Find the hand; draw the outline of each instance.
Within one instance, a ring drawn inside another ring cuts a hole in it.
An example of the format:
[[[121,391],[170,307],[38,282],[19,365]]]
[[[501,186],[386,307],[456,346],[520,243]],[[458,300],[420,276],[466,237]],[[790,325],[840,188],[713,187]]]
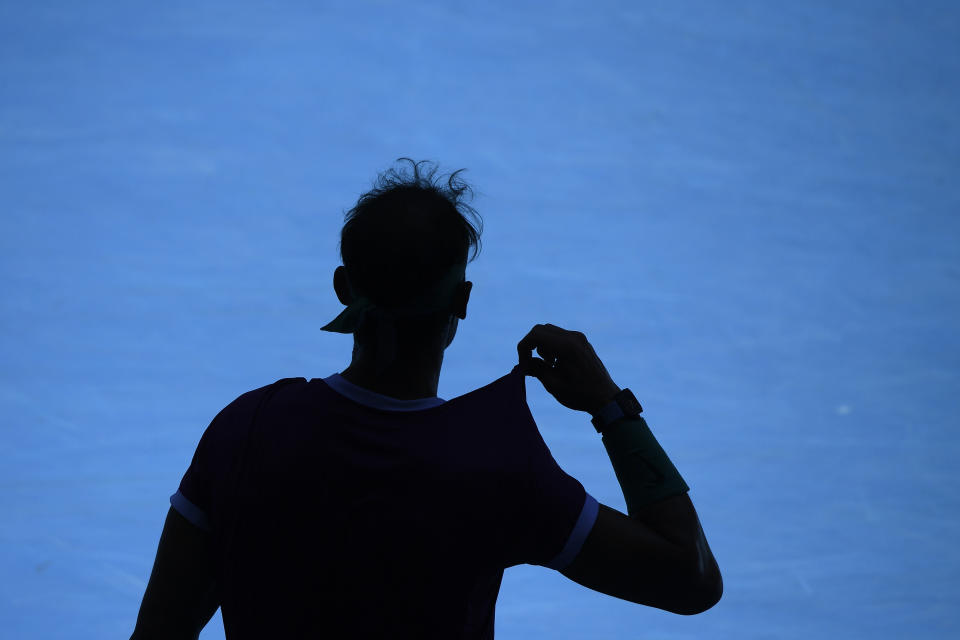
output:
[[[576,331],[569,331],[551,324],[537,324],[517,345],[521,373],[538,378],[549,393],[555,397],[559,403],[571,409],[594,413],[607,404],[621,390],[614,382],[583,333]],[[533,347],[543,359],[532,357]]]

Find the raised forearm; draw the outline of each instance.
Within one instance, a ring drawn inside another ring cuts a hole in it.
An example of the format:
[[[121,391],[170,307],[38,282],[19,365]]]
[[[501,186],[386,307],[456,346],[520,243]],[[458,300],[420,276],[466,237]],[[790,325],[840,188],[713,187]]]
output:
[[[645,420],[640,416],[625,416],[610,424],[604,431],[603,441],[624,494],[629,516],[642,522],[666,540],[689,555],[692,568],[699,577],[711,584],[719,582],[719,569],[705,537],[696,511],[688,494],[689,488],[655,438]]]

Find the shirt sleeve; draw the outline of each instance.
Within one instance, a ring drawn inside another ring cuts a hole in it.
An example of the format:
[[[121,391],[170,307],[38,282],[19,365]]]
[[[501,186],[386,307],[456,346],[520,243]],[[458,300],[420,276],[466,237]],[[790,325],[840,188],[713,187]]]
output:
[[[580,551],[597,518],[599,507],[597,500],[587,492],[579,481],[565,472],[556,461],[534,424],[529,462],[518,493],[516,532],[519,547],[516,551],[522,562],[560,570],[568,566]]]
[[[170,496],[171,506],[197,527],[209,532],[213,525],[212,517],[215,509],[215,497],[234,470],[242,452],[243,440],[246,433],[249,419],[263,389],[258,389],[243,394],[226,406],[215,416],[202,435],[189,465],[180,482],[177,492]]]
[[[189,467],[181,479],[178,489],[170,498],[171,506],[193,524],[202,529],[209,532],[211,528],[209,516],[212,499],[210,488],[210,465],[211,450],[209,434],[210,426],[205,431],[195,451]]]

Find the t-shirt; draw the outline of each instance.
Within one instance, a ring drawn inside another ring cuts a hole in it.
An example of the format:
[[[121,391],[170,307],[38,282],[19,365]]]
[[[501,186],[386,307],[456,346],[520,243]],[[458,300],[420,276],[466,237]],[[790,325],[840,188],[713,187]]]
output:
[[[575,558],[596,520],[599,506],[578,481],[560,468],[542,438],[526,402],[525,379],[518,366],[497,381],[446,402],[439,397],[400,401],[353,385],[337,373],[323,379],[287,378],[242,394],[219,412],[204,432],[171,503],[186,518],[209,534],[226,638],[436,638],[493,639],[496,600],[505,568],[524,563],[562,570]]]

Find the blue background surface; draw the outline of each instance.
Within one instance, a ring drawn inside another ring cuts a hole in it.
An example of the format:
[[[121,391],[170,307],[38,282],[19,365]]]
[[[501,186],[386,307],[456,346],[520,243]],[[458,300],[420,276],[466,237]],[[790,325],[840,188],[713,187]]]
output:
[[[0,636],[57,639],[127,637],[132,631],[169,502],[206,425],[235,396],[285,376],[326,377],[350,364],[351,338],[318,331],[342,309],[331,286],[343,213],[398,156],[437,160],[445,172],[466,167],[485,226],[483,251],[466,274],[475,284],[467,317],[446,356],[438,394],[449,400],[506,374],[517,361],[516,343],[538,322],[585,332],[617,383],[634,391],[654,432],[685,478],[724,577],[724,599],[705,614],[684,618],[589,591],[552,570],[526,565],[507,570],[497,607],[497,638],[948,639],[960,635],[960,475],[960,406],[960,9],[952,2],[450,2],[0,2],[0,510]],[[533,377],[527,379],[529,405],[557,461],[600,501],[625,511],[621,490],[588,416],[562,408]],[[200,638],[223,637],[219,612]]]

